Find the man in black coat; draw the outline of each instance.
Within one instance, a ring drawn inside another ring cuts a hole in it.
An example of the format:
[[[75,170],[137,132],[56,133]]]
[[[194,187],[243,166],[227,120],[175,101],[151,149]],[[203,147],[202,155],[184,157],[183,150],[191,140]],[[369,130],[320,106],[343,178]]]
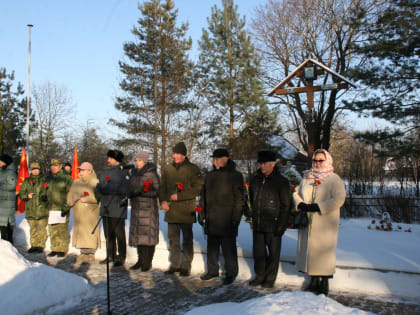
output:
[[[108,167],[103,172],[95,189],[95,196],[100,202],[100,214],[103,219],[104,232],[107,243],[107,256],[109,260],[114,262],[115,268],[124,264],[126,257],[125,219],[127,218],[127,212],[128,198],[127,200],[129,176],[128,171],[122,167],[122,163],[124,156],[122,152],[118,150],[109,150],[107,154],[107,161]],[[100,263],[107,263],[106,259]],[[118,247],[118,257],[116,254]]]
[[[199,223],[204,226],[205,233],[208,235],[207,242],[207,273],[201,276],[201,280],[207,280],[219,276],[219,252],[221,246],[224,258],[226,275],[222,283],[226,285],[232,283],[235,279],[238,273],[238,264],[236,240],[239,224],[242,216],[244,203],[243,182],[242,174],[235,169],[235,163],[229,159],[228,151],[224,149],[216,149],[213,153],[213,159],[214,169],[208,173],[205,179],[201,195],[200,204],[202,209],[199,213]]]
[[[291,197],[289,185],[287,179],[282,176],[276,164],[276,157],[274,152],[270,151],[260,151],[258,154],[258,160],[260,167],[250,183],[250,193],[251,209],[247,209],[252,213],[247,213],[247,216],[252,215],[253,241],[253,251],[255,278],[249,282],[251,286],[261,285],[267,288],[272,288],[276,279],[280,261],[281,243],[281,239],[287,227]]]

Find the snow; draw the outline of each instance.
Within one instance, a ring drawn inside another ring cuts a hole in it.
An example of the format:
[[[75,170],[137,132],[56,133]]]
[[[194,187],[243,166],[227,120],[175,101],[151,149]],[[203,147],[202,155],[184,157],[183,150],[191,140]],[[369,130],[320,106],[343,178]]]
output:
[[[311,293],[303,292],[280,292],[282,293],[272,294],[261,297],[248,300],[241,303],[234,303],[230,302],[213,304],[196,308],[186,313],[186,315],[210,315],[239,314],[243,315],[262,314],[266,315],[275,314],[301,315],[308,314],[330,315],[331,314],[344,315],[349,314],[353,315],[364,314],[371,314],[371,313],[356,309],[347,307],[323,295],[317,296]]]
[[[392,223],[394,227],[401,225],[401,230],[387,231],[379,231],[367,228],[371,222],[370,218],[341,219],[337,252],[337,267],[334,278],[330,280],[330,290],[350,293],[420,300],[420,253],[418,245],[420,241],[420,225]],[[75,303],[79,303],[82,296],[89,296],[91,289],[86,279],[37,263],[28,262],[8,242],[0,241],[0,250],[0,309],[6,314],[20,314],[44,310],[50,307],[65,307]],[[248,314],[260,313],[315,314],[367,314],[356,309],[346,308],[328,297],[318,296],[302,292],[284,292],[238,303],[221,303],[192,310],[191,315],[196,312],[218,314],[230,312]],[[304,274],[297,272],[294,265],[297,243],[297,230],[287,230],[282,240],[281,263],[276,285],[287,285],[299,287],[308,279]],[[238,279],[247,280],[253,278],[252,234],[248,223],[242,222],[239,228],[238,242],[239,270]],[[199,275],[206,270],[206,238],[200,225],[194,223],[194,249],[195,253],[191,271],[193,275]],[[160,211],[160,241],[157,246],[152,267],[164,270],[169,267],[167,224],[163,221],[164,213]],[[17,216],[17,226],[15,230],[15,245],[29,247],[29,227],[22,214]],[[127,247],[127,267],[136,262],[137,254],[135,247]],[[105,239],[101,227],[102,247],[96,252],[96,259],[105,259]],[[70,247],[69,253],[80,254],[78,249]],[[126,232],[128,236],[129,220],[126,220]],[[46,245],[46,251],[50,249],[49,239]],[[412,232],[404,232],[409,226]],[[23,303],[14,303],[17,299]]]
[[[76,302],[81,296],[85,296],[92,291],[87,280],[78,276],[38,263],[29,262],[19,254],[17,250],[7,241],[0,240],[0,254],[1,258],[0,263],[0,309],[2,314],[23,314],[39,310],[59,304]]]

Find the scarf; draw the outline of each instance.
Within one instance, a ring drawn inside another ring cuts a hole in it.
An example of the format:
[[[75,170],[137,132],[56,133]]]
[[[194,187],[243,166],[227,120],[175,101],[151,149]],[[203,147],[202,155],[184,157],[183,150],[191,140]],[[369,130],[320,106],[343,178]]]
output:
[[[326,160],[322,165],[322,169],[315,169],[314,166],[314,162],[312,162],[312,168],[303,172],[303,177],[307,179],[312,178],[313,178],[322,182],[323,180],[334,172],[333,164],[333,160],[331,154],[327,151],[324,149],[317,149],[313,154],[313,160],[318,153],[322,153],[326,156]]]

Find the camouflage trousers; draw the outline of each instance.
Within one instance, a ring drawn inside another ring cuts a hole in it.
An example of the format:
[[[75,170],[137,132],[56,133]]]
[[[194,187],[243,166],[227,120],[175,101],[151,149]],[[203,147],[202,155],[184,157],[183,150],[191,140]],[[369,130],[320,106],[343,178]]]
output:
[[[69,247],[69,234],[68,229],[69,219],[67,216],[66,221],[66,223],[52,224],[48,225],[51,245],[51,251],[68,253],[67,252]]]
[[[44,248],[45,246],[46,241],[47,237],[47,230],[48,218],[43,218],[45,219],[27,219],[27,221],[30,227],[30,241],[31,247],[37,247]]]

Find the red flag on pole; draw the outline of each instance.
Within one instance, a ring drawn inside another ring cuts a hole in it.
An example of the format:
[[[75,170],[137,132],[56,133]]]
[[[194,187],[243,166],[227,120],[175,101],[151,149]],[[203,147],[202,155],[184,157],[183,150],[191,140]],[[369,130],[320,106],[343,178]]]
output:
[[[18,194],[20,190],[20,188],[25,178],[29,177],[29,173],[25,148],[24,146],[22,149],[22,154],[21,156],[17,182],[16,189],[16,194]],[[25,210],[25,202],[23,201],[18,197],[17,200],[17,213],[23,213]]]
[[[77,150],[77,146],[75,146],[74,156],[73,159],[72,168],[72,172],[71,176],[73,180],[77,179],[79,178],[79,174],[80,170],[78,169],[79,165],[78,154]]]

